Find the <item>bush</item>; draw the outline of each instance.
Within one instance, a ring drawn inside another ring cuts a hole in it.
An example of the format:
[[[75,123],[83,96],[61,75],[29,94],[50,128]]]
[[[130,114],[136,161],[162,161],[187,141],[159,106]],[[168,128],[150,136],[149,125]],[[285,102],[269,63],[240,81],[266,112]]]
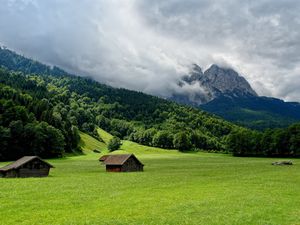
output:
[[[114,137],[109,141],[108,146],[108,150],[110,151],[114,151],[119,149],[121,145],[121,141],[120,138],[116,137]]]

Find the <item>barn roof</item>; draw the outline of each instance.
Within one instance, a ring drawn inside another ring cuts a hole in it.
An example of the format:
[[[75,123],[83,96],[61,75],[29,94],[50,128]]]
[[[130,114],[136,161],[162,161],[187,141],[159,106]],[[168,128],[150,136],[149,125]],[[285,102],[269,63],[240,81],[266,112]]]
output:
[[[139,163],[143,165],[134,155],[135,154],[116,154],[114,155],[107,155],[103,162],[105,163],[103,164],[110,165],[123,165],[130,157],[134,157]],[[100,160],[102,158],[101,156]]]
[[[53,166],[40,158],[41,157],[35,156],[25,156],[21,158],[16,161],[5,166],[1,168],[0,167],[0,171],[6,171],[14,169],[17,169],[23,165],[35,159],[38,159],[44,163],[48,165],[52,168],[53,168]]]
[[[104,155],[98,159],[100,160],[98,161],[102,161],[102,162],[106,160],[109,156],[110,155]]]

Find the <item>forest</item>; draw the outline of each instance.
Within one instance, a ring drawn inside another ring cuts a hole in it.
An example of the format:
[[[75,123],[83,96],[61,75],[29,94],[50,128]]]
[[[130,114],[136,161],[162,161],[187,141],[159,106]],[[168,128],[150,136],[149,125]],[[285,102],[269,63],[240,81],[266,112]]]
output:
[[[237,130],[233,132],[228,136],[227,141],[227,146],[226,148],[236,156],[259,156],[282,157],[300,157],[300,123],[291,125],[287,128],[268,129],[263,132],[241,129],[243,130]]]
[[[99,139],[95,128],[100,127],[121,139],[127,139],[145,145],[183,151],[199,150],[232,153],[237,156],[300,156],[300,124],[295,124],[288,128],[276,129],[270,129],[263,132],[255,131],[241,127],[201,110],[192,107],[184,106],[156,97],[139,92],[115,88],[99,83],[91,79],[72,75],[56,67],[50,67],[19,55],[7,49],[0,48],[0,55],[0,115],[0,143],[1,147],[0,160],[6,160],[15,159],[26,154],[32,154],[44,157],[59,157],[68,152],[80,151],[79,144],[80,139],[78,131],[81,130]]]

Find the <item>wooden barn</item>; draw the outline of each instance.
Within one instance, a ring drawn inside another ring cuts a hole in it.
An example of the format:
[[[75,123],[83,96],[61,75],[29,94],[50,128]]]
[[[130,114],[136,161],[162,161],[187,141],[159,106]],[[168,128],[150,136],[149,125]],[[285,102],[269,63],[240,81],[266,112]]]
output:
[[[109,172],[130,172],[143,171],[143,169],[144,165],[132,154],[117,154],[115,155],[105,155],[100,158],[99,161],[104,163],[106,166],[106,171]]]
[[[24,156],[18,160],[8,165],[1,168],[0,169],[0,177],[10,178],[21,177],[45,177],[49,175],[49,169],[54,167],[50,164],[46,162],[37,156]]]

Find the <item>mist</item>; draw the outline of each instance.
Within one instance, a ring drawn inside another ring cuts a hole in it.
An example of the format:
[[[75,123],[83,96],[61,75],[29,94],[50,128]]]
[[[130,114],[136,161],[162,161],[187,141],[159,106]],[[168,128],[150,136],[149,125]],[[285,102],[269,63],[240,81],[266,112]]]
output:
[[[179,0],[152,1],[140,0],[46,0],[42,1],[34,0],[2,0],[0,11],[0,43],[24,55],[51,65],[56,65],[68,71],[81,76],[89,76],[100,82],[114,86],[127,88],[165,97],[169,96],[178,89],[177,83],[181,76],[187,73],[193,63],[200,65],[204,71],[212,64],[229,67],[234,69],[246,78],[258,94],[276,97],[291,101],[300,101],[300,91],[299,87],[300,79],[300,41],[300,2],[288,0],[239,1],[235,0],[220,1],[196,0],[179,1]]]

